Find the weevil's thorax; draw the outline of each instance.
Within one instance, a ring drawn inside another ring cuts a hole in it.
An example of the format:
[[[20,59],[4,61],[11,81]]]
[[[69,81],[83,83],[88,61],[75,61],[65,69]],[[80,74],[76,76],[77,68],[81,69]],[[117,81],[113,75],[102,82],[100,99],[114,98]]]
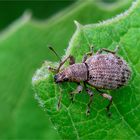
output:
[[[89,73],[87,82],[91,85],[97,88],[108,89],[115,89],[120,87],[126,85],[126,84],[130,78],[131,74],[131,70],[130,70],[129,66],[123,58],[121,58],[113,54],[109,53],[107,54],[97,54],[87,59],[86,64],[88,65],[88,69]]]
[[[87,68],[85,64],[83,63],[79,63],[71,65],[63,70],[57,74],[56,73],[55,80],[57,83],[62,82],[70,81],[71,82],[79,82],[87,80]]]

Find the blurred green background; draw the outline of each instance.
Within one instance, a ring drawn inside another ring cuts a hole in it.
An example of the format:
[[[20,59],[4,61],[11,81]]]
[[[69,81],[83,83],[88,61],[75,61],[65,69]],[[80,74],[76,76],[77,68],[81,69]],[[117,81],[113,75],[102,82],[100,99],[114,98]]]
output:
[[[44,60],[48,59],[54,61],[58,60],[48,50],[47,45],[52,44],[56,50],[61,55],[63,55],[70,39],[75,30],[75,26],[72,20],[77,20],[83,24],[93,23],[97,23],[103,20],[108,19],[126,10],[131,4],[132,0],[81,0],[77,1],[71,0],[46,0],[44,1],[0,1],[0,31],[1,29],[0,38],[0,105],[0,139],[60,139],[60,138],[48,117],[38,105],[34,97],[31,85],[31,80],[34,73],[36,69],[40,67]],[[91,4],[86,3],[86,1],[91,1]],[[30,11],[29,13],[25,13],[25,11]],[[30,18],[30,14],[32,15]]]
[[[54,14],[58,12],[62,9],[65,8],[70,5],[75,1],[73,0],[53,0],[37,1],[24,1],[20,0],[22,1],[0,1],[0,17],[1,21],[0,24],[0,29],[2,29],[6,27],[8,25],[13,21],[20,17],[23,13],[23,12],[27,10],[31,10],[33,15],[33,18],[42,19],[46,19],[50,17]]]

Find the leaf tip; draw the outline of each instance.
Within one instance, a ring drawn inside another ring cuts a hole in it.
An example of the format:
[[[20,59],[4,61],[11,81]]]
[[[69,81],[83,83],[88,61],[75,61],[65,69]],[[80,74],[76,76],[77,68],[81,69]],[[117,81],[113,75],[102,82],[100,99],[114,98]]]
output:
[[[77,29],[81,29],[83,25],[78,22],[79,21],[74,20],[75,26],[76,24]]]
[[[32,16],[32,11],[28,9],[29,10],[27,10],[23,13],[23,17],[26,18],[31,18]]]

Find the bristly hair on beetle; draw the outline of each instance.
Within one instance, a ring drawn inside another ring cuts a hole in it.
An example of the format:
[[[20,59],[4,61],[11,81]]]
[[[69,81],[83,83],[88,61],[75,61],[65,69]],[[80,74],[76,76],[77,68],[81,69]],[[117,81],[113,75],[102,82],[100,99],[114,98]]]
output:
[[[112,103],[112,96],[107,94],[100,90],[103,90],[101,89],[108,90],[112,90],[117,89],[127,84],[131,76],[131,70],[129,66],[125,60],[117,55],[117,52],[119,47],[118,45],[114,51],[113,51],[103,48],[99,50],[94,54],[93,51],[93,46],[90,47],[90,52],[89,52],[85,54],[81,63],[75,63],[75,58],[71,55],[68,56],[62,61],[60,57],[52,47],[49,47],[50,50],[54,52],[55,55],[59,58],[60,62],[58,68],[55,68],[49,67],[49,70],[55,72],[56,74],[55,73],[54,79],[55,83],[72,82],[74,82],[78,84],[76,90],[70,93],[72,101],[73,99],[74,94],[78,94],[79,93],[85,88],[85,89],[87,93],[90,97],[89,103],[87,105],[87,109],[86,113],[88,116],[90,112],[90,108],[93,100],[94,94],[90,87],[86,85],[89,85],[95,88],[100,94],[103,97],[109,100],[109,103],[106,108],[108,116],[111,116],[110,107]],[[65,68],[62,69],[62,67],[65,63],[68,59],[69,61],[69,66]],[[58,108],[60,108],[61,97],[60,96],[58,103]],[[103,52],[107,52],[108,53],[103,53]]]

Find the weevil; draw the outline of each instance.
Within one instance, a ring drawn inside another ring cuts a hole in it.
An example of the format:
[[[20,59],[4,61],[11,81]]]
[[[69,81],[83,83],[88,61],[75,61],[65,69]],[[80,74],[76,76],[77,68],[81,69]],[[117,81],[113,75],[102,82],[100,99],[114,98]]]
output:
[[[93,100],[94,94],[91,88],[92,87],[93,87],[99,92],[101,96],[109,100],[109,104],[106,107],[107,113],[110,117],[111,114],[110,109],[110,107],[112,103],[112,96],[101,90],[114,90],[119,88],[127,84],[131,76],[131,70],[129,66],[125,60],[121,57],[118,56],[117,53],[119,47],[117,46],[114,51],[109,50],[105,48],[103,48],[99,50],[94,54],[93,47],[90,47],[90,52],[86,53],[83,58],[82,63],[75,63],[75,59],[71,54],[62,61],[60,61],[60,63],[57,69],[56,69],[49,67],[49,70],[57,72],[55,73],[54,79],[55,83],[72,82],[74,82],[78,84],[77,89],[70,93],[72,101],[73,99],[73,95],[79,93],[84,89],[90,97],[89,103],[87,105],[87,112],[86,110],[87,116],[90,112],[90,108]],[[69,66],[65,68],[61,69],[67,60],[69,60]],[[51,50],[58,56],[58,55],[54,50],[54,49],[50,47]],[[58,107],[60,107],[60,105],[61,97],[58,102]],[[102,53],[105,52],[107,53]]]

